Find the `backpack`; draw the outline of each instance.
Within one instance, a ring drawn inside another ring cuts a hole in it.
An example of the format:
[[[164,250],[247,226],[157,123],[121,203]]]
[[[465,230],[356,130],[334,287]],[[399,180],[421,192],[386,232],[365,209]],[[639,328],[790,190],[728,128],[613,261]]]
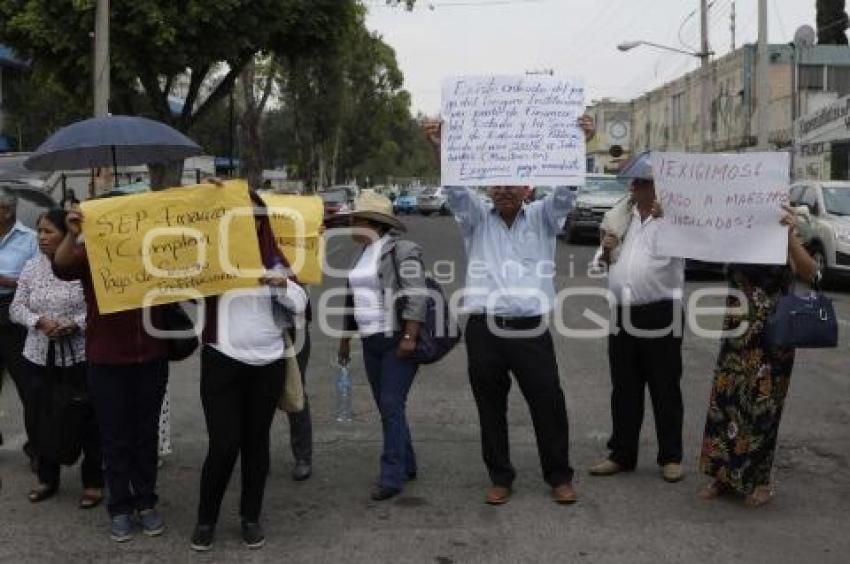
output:
[[[461,337],[461,329],[451,315],[449,304],[442,286],[427,273],[425,277],[426,287],[428,291],[426,317],[420,328],[415,352],[406,360],[416,364],[429,364],[436,363],[448,354],[457,344]],[[400,271],[395,247],[392,248],[391,255],[397,282],[400,278]],[[399,318],[404,305],[405,297],[396,301],[396,313]],[[441,324],[438,328],[438,317]],[[438,316],[438,307],[441,312]]]

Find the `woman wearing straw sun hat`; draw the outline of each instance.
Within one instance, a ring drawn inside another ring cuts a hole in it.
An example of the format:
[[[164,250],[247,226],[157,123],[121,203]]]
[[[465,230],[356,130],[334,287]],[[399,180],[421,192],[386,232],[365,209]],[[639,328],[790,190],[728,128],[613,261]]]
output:
[[[420,326],[426,315],[426,289],[421,247],[415,243],[400,239],[398,233],[406,231],[405,226],[394,216],[391,200],[368,190],[354,201],[354,210],[348,214],[352,231],[352,239],[363,247],[349,273],[345,328],[349,335],[340,340],[339,362],[346,365],[350,359],[350,335],[356,332],[361,338],[367,376],[382,420],[383,442],[380,477],[370,497],[377,502],[400,494],[405,481],[416,478],[417,467],[409,428],[405,413],[407,397],[418,367],[407,359],[415,351]]]

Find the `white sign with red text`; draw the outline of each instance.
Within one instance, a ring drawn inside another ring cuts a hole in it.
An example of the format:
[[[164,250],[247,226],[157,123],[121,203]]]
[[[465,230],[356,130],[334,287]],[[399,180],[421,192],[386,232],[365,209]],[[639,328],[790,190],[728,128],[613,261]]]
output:
[[[782,205],[789,202],[789,155],[784,153],[694,154],[657,152],[651,155],[657,198],[665,211],[659,229],[655,252],[662,256],[679,257],[721,263],[768,264],[785,264],[787,260],[788,230],[779,223],[783,215]]]

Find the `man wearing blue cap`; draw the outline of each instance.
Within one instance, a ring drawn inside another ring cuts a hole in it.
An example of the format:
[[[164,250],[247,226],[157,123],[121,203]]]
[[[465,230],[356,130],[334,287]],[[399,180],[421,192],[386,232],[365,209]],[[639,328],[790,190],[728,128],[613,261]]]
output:
[[[649,152],[638,156],[622,170],[620,177],[631,180],[631,196],[628,205],[615,207],[625,219],[609,217],[603,222],[602,249],[597,258],[609,267],[609,288],[616,300],[616,324],[609,338],[609,362],[613,389],[611,399],[613,430],[609,443],[610,457],[589,470],[593,476],[607,476],[635,469],[644,410],[645,386],[649,388],[656,425],[656,432],[659,448],[657,462],[662,468],[662,477],[669,482],[681,481],[683,405],[680,383],[682,372],[681,350],[683,329],[681,304],[684,282],[684,259],[660,256],[654,251],[662,210],[656,196]]]

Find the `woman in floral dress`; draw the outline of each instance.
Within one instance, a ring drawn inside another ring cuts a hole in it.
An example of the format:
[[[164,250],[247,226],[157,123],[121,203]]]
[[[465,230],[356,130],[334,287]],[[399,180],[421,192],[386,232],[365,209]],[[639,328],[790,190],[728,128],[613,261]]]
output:
[[[741,336],[724,338],[715,371],[700,461],[701,470],[715,480],[700,491],[700,498],[711,499],[726,493],[745,495],[748,506],[756,507],[769,502],[773,496],[770,477],[777,443],[778,430],[794,360],[794,349],[771,349],[765,341],[766,321],[780,296],[791,288],[795,276],[802,281],[812,283],[819,275],[815,262],[805,250],[795,228],[796,221],[792,211],[788,207],[781,223],[790,227],[787,265],[730,265],[728,271],[730,287],[746,295],[746,304],[741,304],[737,297],[729,296],[727,303],[728,310],[723,327],[728,332],[747,322],[747,329]]]

